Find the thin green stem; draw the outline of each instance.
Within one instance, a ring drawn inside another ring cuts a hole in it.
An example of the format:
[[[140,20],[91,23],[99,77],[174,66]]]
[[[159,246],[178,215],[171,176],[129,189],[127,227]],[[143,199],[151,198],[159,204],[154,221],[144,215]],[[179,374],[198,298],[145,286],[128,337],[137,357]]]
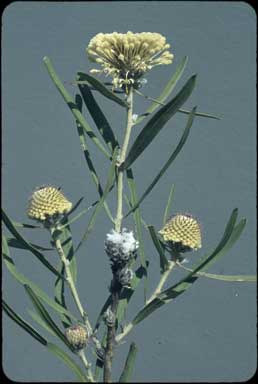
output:
[[[87,378],[89,381],[90,382],[95,382],[91,369],[91,364],[88,362],[83,349],[77,352],[77,353],[83,364],[86,369],[87,373]]]

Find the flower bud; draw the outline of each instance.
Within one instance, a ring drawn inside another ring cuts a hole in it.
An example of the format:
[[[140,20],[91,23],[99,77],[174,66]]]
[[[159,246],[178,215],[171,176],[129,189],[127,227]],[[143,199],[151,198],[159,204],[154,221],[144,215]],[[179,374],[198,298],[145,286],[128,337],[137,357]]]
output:
[[[65,334],[67,339],[71,345],[74,350],[77,351],[81,350],[82,349],[86,347],[88,336],[86,329],[82,326],[78,324],[77,325],[73,325],[66,329]]]

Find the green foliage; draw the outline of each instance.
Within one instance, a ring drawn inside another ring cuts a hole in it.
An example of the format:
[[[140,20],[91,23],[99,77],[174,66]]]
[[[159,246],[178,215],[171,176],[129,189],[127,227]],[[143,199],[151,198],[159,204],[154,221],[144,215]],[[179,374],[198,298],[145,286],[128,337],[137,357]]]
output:
[[[131,343],[130,347],[125,364],[124,369],[120,377],[119,382],[123,383],[128,382],[130,382],[130,380],[132,373],[136,357],[137,352],[137,348],[135,343]]]

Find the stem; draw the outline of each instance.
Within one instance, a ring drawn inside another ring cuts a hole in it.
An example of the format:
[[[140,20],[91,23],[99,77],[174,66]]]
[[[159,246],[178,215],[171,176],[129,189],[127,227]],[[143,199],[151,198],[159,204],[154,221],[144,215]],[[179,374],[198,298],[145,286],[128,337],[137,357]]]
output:
[[[131,86],[127,99],[128,104],[127,111],[127,122],[124,139],[120,154],[118,167],[117,186],[117,209],[115,221],[115,229],[117,232],[121,232],[122,221],[123,217],[123,171],[120,166],[125,160],[127,150],[129,143],[131,131],[133,124],[132,118],[133,108],[133,89]],[[105,352],[104,369],[103,377],[104,381],[108,383],[112,382],[112,370],[113,350],[113,346],[115,338],[116,330],[116,321],[112,326],[108,326],[107,333],[107,339]],[[116,282],[115,274],[111,284],[111,292],[112,296],[111,309],[114,315],[115,320],[116,318],[117,310],[121,288],[120,283]]]
[[[95,382],[91,369],[91,366],[87,360],[83,349],[79,351],[77,352],[79,353],[77,353],[82,362],[86,369],[87,373],[87,378],[89,381],[90,382]]]
[[[120,155],[119,162],[120,165],[124,162],[129,142],[131,131],[133,124],[132,120],[133,108],[133,88],[130,88],[129,94],[127,100],[127,101],[129,105],[127,109],[127,124],[123,143]],[[122,211],[123,201],[123,175],[124,171],[119,168],[118,167],[117,189],[117,212],[115,220],[115,229],[117,232],[121,232],[121,227],[123,215]]]
[[[169,275],[173,268],[176,264],[176,262],[170,261],[168,261],[168,269],[163,273],[159,282],[156,288],[151,297],[147,300],[146,305],[147,305],[153,300],[160,294],[165,283]]]

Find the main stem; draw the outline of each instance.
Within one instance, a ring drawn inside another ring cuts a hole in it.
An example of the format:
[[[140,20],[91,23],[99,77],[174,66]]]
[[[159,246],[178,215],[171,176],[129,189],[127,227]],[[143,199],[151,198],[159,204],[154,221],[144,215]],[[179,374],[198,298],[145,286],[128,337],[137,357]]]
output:
[[[131,86],[127,99],[128,104],[127,113],[127,122],[124,139],[120,154],[118,165],[117,188],[117,209],[115,221],[115,229],[117,232],[121,232],[121,229],[123,217],[123,180],[124,172],[120,166],[125,160],[130,138],[131,131],[133,124],[132,118],[133,110],[133,89]],[[116,329],[116,322],[112,326],[108,326],[107,333],[107,338],[105,354],[104,367],[104,382],[108,383],[112,382],[112,369],[113,351],[113,347],[115,339]],[[114,275],[111,285],[111,296],[112,294],[111,310],[114,315],[114,319],[116,319],[117,310],[121,288],[120,284],[116,280]]]

